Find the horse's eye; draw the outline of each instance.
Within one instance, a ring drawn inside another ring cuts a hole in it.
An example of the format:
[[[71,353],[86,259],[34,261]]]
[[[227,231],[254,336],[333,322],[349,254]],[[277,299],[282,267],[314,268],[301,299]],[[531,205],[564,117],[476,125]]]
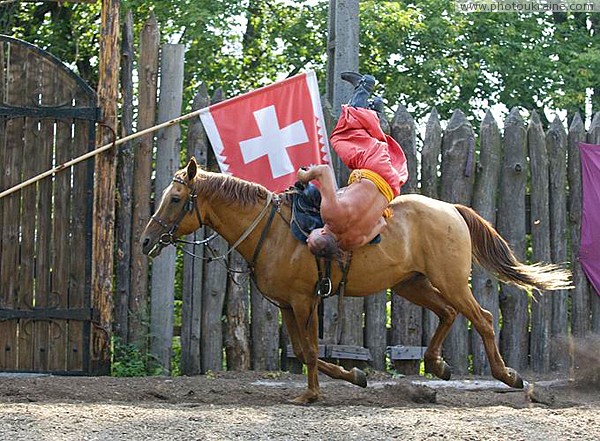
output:
[[[179,203],[181,200],[181,198],[177,196],[173,196],[171,199],[171,202],[177,204],[175,203]]]

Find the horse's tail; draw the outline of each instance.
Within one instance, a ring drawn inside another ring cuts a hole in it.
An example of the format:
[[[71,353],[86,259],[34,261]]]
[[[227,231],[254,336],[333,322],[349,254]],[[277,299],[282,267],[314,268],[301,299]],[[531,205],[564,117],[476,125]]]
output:
[[[520,262],[510,248],[508,244],[492,226],[492,225],[472,209],[455,203],[455,207],[467,223],[472,239],[472,251],[474,259],[482,266],[495,274],[501,281],[513,284],[523,288],[533,288],[539,290],[556,290],[572,288],[569,271],[557,265],[549,264],[538,264],[528,265]]]

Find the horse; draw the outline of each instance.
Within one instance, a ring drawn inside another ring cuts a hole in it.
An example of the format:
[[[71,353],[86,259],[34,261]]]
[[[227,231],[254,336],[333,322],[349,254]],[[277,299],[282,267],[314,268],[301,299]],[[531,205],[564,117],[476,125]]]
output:
[[[506,366],[495,342],[492,314],[480,306],[470,290],[469,282],[472,260],[476,261],[503,281],[525,288],[543,291],[570,288],[569,272],[556,265],[548,264],[525,265],[517,259],[507,243],[487,221],[470,208],[433,199],[415,194],[399,195],[390,204],[393,214],[382,232],[380,244],[368,244],[354,251],[345,286],[345,296],[366,296],[391,287],[393,293],[434,312],[439,318],[439,324],[424,355],[425,371],[448,381],[452,370],[442,357],[442,345],[458,313],[470,320],[482,339],[493,377],[514,388],[523,388],[523,380],[515,370]],[[356,368],[349,370],[318,358],[318,320],[312,318],[315,308],[315,286],[318,276],[317,263],[305,244],[294,238],[290,231],[291,209],[286,193],[272,193],[263,186],[234,177],[201,169],[193,157],[184,168],[176,172],[172,181],[163,192],[157,211],[149,221],[141,238],[142,251],[151,257],[157,256],[165,246],[205,225],[213,229],[245,258],[261,293],[279,306],[297,359],[307,366],[307,388],[292,402],[305,405],[321,398],[318,370],[335,379],[341,379],[365,388],[367,381],[364,372]],[[332,285],[337,286],[342,278],[342,270],[333,264],[331,274]]]

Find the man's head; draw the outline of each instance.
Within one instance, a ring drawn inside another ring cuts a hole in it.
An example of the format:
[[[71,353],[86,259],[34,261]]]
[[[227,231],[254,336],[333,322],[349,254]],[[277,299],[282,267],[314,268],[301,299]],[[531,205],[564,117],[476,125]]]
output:
[[[307,243],[310,251],[317,257],[335,257],[339,251],[338,243],[334,235],[322,228],[317,228],[311,232],[307,239]]]

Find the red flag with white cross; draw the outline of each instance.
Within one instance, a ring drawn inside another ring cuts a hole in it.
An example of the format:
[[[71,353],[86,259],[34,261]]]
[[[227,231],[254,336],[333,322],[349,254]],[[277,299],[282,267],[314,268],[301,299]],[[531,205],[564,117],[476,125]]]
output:
[[[261,184],[273,191],[282,191],[294,184],[298,168],[315,164],[330,164],[330,153],[315,73],[310,71],[208,107],[201,112],[200,116],[222,172],[247,180]]]

